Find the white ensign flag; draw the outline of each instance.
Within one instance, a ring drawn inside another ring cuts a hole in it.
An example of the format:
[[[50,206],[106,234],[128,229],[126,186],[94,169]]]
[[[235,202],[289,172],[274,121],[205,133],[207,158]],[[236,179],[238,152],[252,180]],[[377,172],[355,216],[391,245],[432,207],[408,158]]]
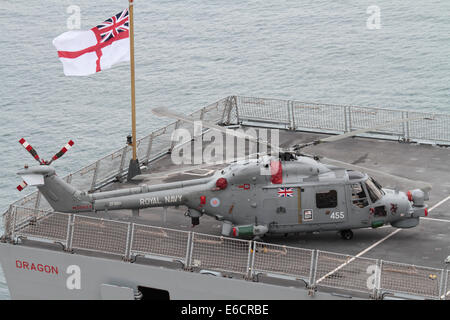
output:
[[[88,31],[69,31],[62,34],[53,40],[53,44],[58,51],[58,55],[63,66],[65,76],[86,76],[110,68],[117,63],[130,61],[129,25],[128,14],[128,8]]]

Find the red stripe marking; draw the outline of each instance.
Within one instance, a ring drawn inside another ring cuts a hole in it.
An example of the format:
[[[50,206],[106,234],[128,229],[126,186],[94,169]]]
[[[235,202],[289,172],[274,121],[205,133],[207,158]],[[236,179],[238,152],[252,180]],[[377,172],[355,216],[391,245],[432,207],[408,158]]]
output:
[[[281,161],[272,161],[270,162],[271,174],[271,182],[274,184],[281,184],[283,179],[282,178],[282,168]]]
[[[72,59],[77,58],[82,55],[86,53],[93,52],[97,52],[95,51],[100,50],[118,40],[124,39],[129,37],[129,33],[127,32],[121,32],[117,37],[103,43],[97,43],[97,44],[82,50],[78,51],[58,51],[58,56],[61,58],[68,58]],[[100,37],[100,35],[97,36]],[[98,38],[97,41],[99,40]]]

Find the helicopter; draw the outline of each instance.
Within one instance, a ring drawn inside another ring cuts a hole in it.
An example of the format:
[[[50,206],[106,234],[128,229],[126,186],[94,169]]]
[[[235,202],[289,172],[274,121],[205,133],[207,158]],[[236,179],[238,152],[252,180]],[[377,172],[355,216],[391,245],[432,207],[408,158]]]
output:
[[[335,160],[301,153],[303,148],[321,143],[333,142],[383,127],[406,121],[421,120],[426,118],[408,118],[390,122],[371,128],[353,131],[286,148],[279,148],[257,138],[245,137],[276,150],[277,156],[257,152],[256,157],[233,161],[206,178],[187,180],[108,191],[90,193],[78,190],[56,175],[55,169],[47,162],[40,160],[35,150],[23,139],[19,141],[41,165],[36,167],[26,167],[18,172],[25,184],[36,186],[55,211],[71,213],[127,209],[136,210],[153,207],[187,206],[186,216],[190,217],[192,226],[198,225],[203,214],[222,222],[222,235],[234,237],[252,237],[257,239],[266,235],[329,231],[337,231],[345,241],[353,238],[353,229],[366,228],[377,228],[387,224],[397,228],[411,228],[418,225],[420,218],[428,216],[428,207],[425,202],[429,199],[430,184],[389,175],[395,178],[415,183],[419,188],[405,192],[382,187],[369,173],[373,171],[375,175],[383,173]],[[191,118],[173,113],[163,107],[151,110],[157,115],[193,123]],[[205,127],[243,138],[241,134],[217,125],[202,122]],[[51,159],[57,160],[73,145],[72,141]],[[263,169],[270,174],[261,174]],[[332,164],[324,164],[324,160]]]

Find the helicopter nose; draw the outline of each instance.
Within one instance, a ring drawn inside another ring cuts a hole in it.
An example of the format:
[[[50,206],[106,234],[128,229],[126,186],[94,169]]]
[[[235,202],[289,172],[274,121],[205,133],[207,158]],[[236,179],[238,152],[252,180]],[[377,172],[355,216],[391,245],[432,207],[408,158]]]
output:
[[[408,200],[413,203],[414,206],[420,207],[424,206],[425,194],[422,190],[418,189],[414,189],[416,190],[408,191],[407,194]]]
[[[414,189],[416,190],[408,191],[407,194],[408,200],[409,200],[412,206],[411,207],[413,211],[413,216],[418,217],[427,217],[428,215],[428,209],[426,205],[425,204],[425,200],[426,196],[425,192],[419,189]]]

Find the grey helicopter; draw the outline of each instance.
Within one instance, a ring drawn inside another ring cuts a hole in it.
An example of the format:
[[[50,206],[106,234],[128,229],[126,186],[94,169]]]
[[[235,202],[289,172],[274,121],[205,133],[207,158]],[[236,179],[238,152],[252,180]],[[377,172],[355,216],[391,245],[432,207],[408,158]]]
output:
[[[411,228],[418,225],[420,218],[428,216],[428,207],[425,201],[429,200],[430,184],[390,175],[389,177],[414,183],[418,188],[406,192],[382,187],[372,176],[384,173],[335,160],[302,153],[302,149],[316,144],[336,141],[402,122],[426,119],[422,118],[409,118],[390,122],[374,127],[325,138],[287,148],[278,148],[258,138],[244,137],[277,150],[275,156],[257,152],[256,157],[233,161],[206,178],[188,180],[108,191],[90,193],[76,189],[56,175],[55,169],[50,166],[51,162],[61,157],[73,144],[72,140],[48,162],[41,160],[34,149],[23,138],[19,141],[41,165],[32,167],[26,166],[18,173],[24,181],[18,190],[27,185],[36,186],[55,211],[71,213],[126,209],[136,210],[153,207],[187,206],[186,216],[190,217],[193,226],[198,225],[202,216],[207,215],[222,222],[222,232],[223,236],[260,238],[265,235],[331,231],[337,231],[345,241],[353,238],[353,229],[366,228],[377,228],[387,224],[397,228]],[[152,111],[157,115],[193,123],[191,118],[173,113],[164,108],[157,108]],[[239,134],[218,125],[202,122],[205,127],[243,138]],[[261,174],[262,170],[270,174]]]

